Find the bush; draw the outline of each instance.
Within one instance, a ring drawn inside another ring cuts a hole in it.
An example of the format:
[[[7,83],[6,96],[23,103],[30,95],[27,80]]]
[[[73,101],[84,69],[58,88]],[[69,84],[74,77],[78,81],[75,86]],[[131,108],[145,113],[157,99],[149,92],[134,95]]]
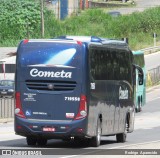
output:
[[[15,40],[18,39],[26,38],[28,36],[32,37],[37,36],[37,31],[36,31],[40,24],[40,12],[39,7],[40,9],[39,3],[27,0],[1,0],[0,7],[1,12],[0,19],[0,26],[1,24],[0,31],[0,41],[1,43],[6,40],[15,39]]]
[[[1,12],[0,17],[0,46],[17,46],[17,42],[18,44],[20,40],[27,38],[41,38],[41,21],[40,6],[40,2],[39,0],[35,1],[31,0],[1,0],[0,7]],[[52,38],[62,33],[61,24],[54,16],[54,14],[46,8],[44,8],[45,30],[45,38]]]
[[[131,49],[138,49],[151,46],[153,45],[153,33],[155,32],[160,35],[159,25],[160,27],[160,7],[148,9],[141,13],[137,12],[130,15],[125,15],[117,17],[112,17],[100,9],[89,9],[81,12],[79,16],[74,15],[62,21],[57,20],[54,16],[53,13],[45,8],[44,14],[45,24],[45,38],[53,38],[62,35],[86,35],[91,36],[91,35],[109,38],[116,38],[120,39],[128,36]],[[40,1],[26,0],[1,0],[0,7],[1,12],[0,17],[0,46],[16,46],[18,41],[25,38],[41,38],[41,32]]]

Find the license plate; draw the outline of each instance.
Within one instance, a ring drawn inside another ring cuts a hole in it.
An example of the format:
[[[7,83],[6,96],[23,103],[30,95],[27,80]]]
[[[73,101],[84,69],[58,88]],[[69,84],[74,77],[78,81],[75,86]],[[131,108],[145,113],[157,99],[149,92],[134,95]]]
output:
[[[7,92],[1,92],[1,94],[7,94]]]
[[[43,127],[43,131],[46,132],[54,132],[55,130],[55,128],[47,127]]]

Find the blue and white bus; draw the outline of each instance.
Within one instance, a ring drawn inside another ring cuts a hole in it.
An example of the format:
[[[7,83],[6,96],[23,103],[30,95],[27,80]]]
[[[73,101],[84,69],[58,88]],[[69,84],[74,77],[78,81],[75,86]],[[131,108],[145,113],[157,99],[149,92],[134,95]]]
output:
[[[134,91],[133,72],[136,68],[142,73],[141,69],[137,66],[133,64],[133,55],[127,44],[123,41],[104,39],[96,37],[87,37],[66,36],[53,39],[44,39],[24,40],[20,42],[17,52],[16,64],[15,91],[16,89],[15,100],[15,133],[26,137],[27,143],[29,145],[46,145],[48,139],[57,139],[68,140],[73,137],[75,141],[80,140],[89,141],[91,145],[96,147],[100,145],[101,140],[101,136],[111,136],[115,135],[117,142],[126,142],[126,133],[134,131],[134,114],[135,110],[134,103]]]
[[[136,71],[135,80],[136,84],[135,93],[135,107],[136,112],[140,112],[142,109],[142,108],[146,103],[146,70],[145,65],[144,52],[142,51],[134,51],[132,52],[133,54],[134,61],[133,59],[134,64],[138,65],[142,68],[143,72],[144,75],[142,76],[144,77],[143,80],[144,81],[143,84],[139,84],[139,73],[137,69]]]

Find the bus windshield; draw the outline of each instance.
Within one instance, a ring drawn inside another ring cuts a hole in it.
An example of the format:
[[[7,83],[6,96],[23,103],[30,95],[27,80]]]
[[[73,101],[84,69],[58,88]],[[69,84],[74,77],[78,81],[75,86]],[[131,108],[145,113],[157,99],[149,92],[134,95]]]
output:
[[[77,67],[79,64],[77,49],[76,45],[72,43],[59,43],[53,44],[53,42],[47,42],[49,43],[43,42],[28,42],[27,44],[23,44],[23,45],[21,48],[20,60],[19,61],[21,66],[48,66],[73,67]]]

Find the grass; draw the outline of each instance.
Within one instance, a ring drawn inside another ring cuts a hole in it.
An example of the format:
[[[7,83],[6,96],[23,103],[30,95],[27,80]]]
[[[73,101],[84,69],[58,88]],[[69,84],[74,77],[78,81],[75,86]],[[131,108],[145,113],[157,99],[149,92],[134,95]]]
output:
[[[160,32],[159,25],[160,27],[160,7],[152,8],[140,13],[139,12],[129,15],[125,15],[117,17],[112,17],[106,13],[103,9],[89,9],[81,12],[79,16],[74,15],[62,21],[57,20],[52,14],[48,12],[45,16],[45,38],[51,38],[56,37],[62,35],[86,35],[90,36],[91,35],[103,37],[108,38],[112,38],[121,39],[125,37],[129,37],[129,44],[132,50],[136,50],[144,48],[153,46],[153,33],[156,32],[159,36]],[[9,26],[0,29],[7,35],[0,38],[0,46],[17,46],[17,43],[22,39],[26,38],[26,31],[22,36],[18,36],[17,32],[18,28]],[[37,26],[30,34],[29,38],[41,38],[40,27],[38,23]],[[158,35],[157,40],[157,44],[160,44],[160,38]]]

